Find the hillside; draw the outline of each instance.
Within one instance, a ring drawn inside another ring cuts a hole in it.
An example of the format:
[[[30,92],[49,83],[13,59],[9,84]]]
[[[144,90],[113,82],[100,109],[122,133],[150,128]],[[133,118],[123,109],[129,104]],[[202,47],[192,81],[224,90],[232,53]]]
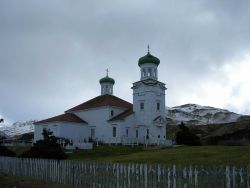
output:
[[[235,122],[238,122],[236,121],[244,115],[237,114],[224,109],[221,109],[207,106],[203,106],[195,104],[186,104],[184,105],[179,106],[168,108],[170,107],[166,107],[166,111],[167,123],[169,125],[177,125],[184,121],[185,124],[192,125],[201,125],[220,124]]]
[[[189,127],[190,131],[194,133],[200,137],[204,145],[205,144],[213,144],[234,145],[250,145],[250,121],[249,116],[242,116],[235,122],[220,124],[210,124],[201,126],[185,124]],[[179,127],[175,125],[168,125],[167,128],[167,138],[169,139],[173,139],[175,134],[175,133],[179,131]]]

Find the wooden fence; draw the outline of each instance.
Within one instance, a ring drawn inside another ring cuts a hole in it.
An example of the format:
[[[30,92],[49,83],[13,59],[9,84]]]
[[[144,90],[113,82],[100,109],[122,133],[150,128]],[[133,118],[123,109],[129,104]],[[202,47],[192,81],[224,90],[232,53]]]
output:
[[[83,162],[66,160],[62,161],[42,159],[27,159],[7,157],[0,157],[0,172],[15,176],[23,176],[46,181],[51,181],[63,184],[72,185],[73,188],[86,188],[90,187],[97,188],[111,188],[115,187],[120,188],[153,188],[157,187],[162,188],[213,188],[250,188],[250,167],[244,167],[240,168],[225,166],[210,167],[184,166],[180,167],[175,165],[169,166],[165,165],[139,164],[131,163],[127,164],[100,162]]]

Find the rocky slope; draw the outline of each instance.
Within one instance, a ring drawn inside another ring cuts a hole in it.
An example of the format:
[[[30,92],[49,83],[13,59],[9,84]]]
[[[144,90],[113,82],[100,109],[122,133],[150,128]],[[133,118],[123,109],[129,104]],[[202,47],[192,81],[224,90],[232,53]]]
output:
[[[244,115],[237,114],[224,109],[222,109],[206,106],[202,106],[195,104],[186,104],[184,105],[178,106],[170,108],[168,107],[166,108],[166,112],[167,120],[168,124],[179,124],[182,122],[189,125],[200,125],[217,124],[221,124],[235,122]]]

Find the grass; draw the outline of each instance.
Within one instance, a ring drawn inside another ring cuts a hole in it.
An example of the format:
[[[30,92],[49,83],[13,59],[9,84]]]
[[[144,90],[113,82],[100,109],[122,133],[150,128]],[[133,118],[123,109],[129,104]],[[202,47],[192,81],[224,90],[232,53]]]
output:
[[[118,156],[128,155],[143,151],[143,147],[141,146],[132,147],[120,146],[98,146],[100,147],[96,147],[92,150],[79,150],[75,151],[71,154],[70,155],[70,159],[75,160],[83,160],[81,159],[90,160],[105,160],[106,158]]]
[[[50,182],[46,182],[38,180],[35,180],[31,178],[22,177],[12,176],[8,176],[4,174],[0,173],[0,187],[3,188],[11,188],[15,187],[18,188],[59,188],[57,187],[64,188],[70,188],[70,186],[66,186],[59,184]]]
[[[19,155],[25,152],[26,151],[27,151],[32,147],[13,147],[9,149],[13,150],[17,155]]]
[[[115,146],[107,147],[98,147],[91,151],[78,151],[74,152],[70,155],[70,159],[85,160],[107,161],[114,162],[125,162],[154,163],[173,165],[173,164],[180,165],[202,165],[206,166],[223,165],[234,165],[238,166],[250,164],[250,147],[242,146],[185,146],[181,147],[160,149],[152,150],[145,150],[141,147],[132,148],[120,146]]]

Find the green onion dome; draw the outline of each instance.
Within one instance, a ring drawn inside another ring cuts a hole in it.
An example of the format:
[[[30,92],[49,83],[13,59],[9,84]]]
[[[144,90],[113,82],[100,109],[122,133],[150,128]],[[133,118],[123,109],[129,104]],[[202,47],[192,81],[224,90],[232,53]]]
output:
[[[114,84],[115,82],[115,80],[114,79],[109,77],[110,76],[107,76],[101,79],[100,80],[99,82],[100,84],[105,83],[109,83]]]
[[[146,55],[142,57],[138,60],[138,65],[141,66],[142,64],[151,63],[156,64],[158,66],[160,64],[160,60],[156,57],[150,54],[150,52],[148,52],[147,55]]]

